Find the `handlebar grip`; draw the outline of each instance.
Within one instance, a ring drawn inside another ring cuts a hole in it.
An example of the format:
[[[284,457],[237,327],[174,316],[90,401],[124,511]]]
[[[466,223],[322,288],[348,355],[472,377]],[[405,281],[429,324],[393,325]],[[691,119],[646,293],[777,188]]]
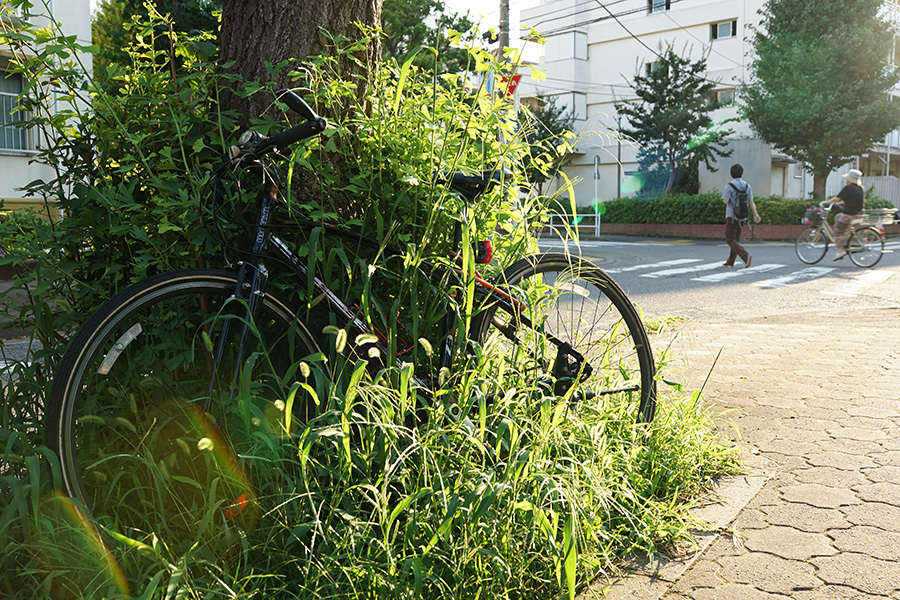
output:
[[[321,117],[316,118],[300,124],[285,131],[278,132],[270,136],[269,140],[272,146],[280,148],[284,148],[299,141],[319,134],[325,130],[327,126],[327,120]]]
[[[277,91],[278,99],[286,104],[295,112],[308,121],[313,121],[319,118],[308,104],[298,95],[291,90],[287,89]]]

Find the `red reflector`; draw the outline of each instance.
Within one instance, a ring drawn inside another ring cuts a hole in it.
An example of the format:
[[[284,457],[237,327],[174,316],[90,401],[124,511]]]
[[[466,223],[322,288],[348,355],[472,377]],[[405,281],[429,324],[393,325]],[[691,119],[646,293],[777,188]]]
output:
[[[248,499],[246,494],[241,494],[232,505],[229,506],[225,509],[224,514],[226,519],[230,520],[236,517],[244,509],[245,509],[248,503]]]
[[[492,243],[489,239],[485,241],[478,241],[476,247],[475,262],[479,264],[486,264],[490,262],[492,258]]]

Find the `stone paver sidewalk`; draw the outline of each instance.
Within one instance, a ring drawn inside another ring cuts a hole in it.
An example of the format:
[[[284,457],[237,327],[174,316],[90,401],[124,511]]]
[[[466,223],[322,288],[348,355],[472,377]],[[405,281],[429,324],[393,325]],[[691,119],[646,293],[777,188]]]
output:
[[[752,492],[730,516],[724,535],[708,534],[702,551],[671,564],[653,565],[640,576],[613,585],[609,598],[685,600],[791,599],[802,600],[865,599],[900,599],[900,309],[877,309],[854,315],[856,324],[834,332],[843,314],[794,316],[743,324],[734,323],[686,327],[675,351],[689,360],[689,368],[711,364],[713,356],[722,351],[706,389],[706,399],[739,428],[740,437],[724,428],[723,432],[744,449],[757,487],[736,484],[733,489]]]

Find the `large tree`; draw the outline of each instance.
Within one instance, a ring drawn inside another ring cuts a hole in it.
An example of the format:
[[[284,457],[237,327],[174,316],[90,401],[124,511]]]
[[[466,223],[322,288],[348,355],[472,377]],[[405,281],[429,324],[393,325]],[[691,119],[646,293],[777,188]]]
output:
[[[265,2],[248,2],[244,0],[222,0],[222,17],[220,41],[220,59],[246,82],[268,82],[274,78],[265,63],[277,64],[290,59],[304,60],[311,56],[329,51],[329,41],[325,33],[338,38],[360,39],[361,32],[357,24],[373,27],[380,25],[383,0],[269,0]],[[235,109],[244,117],[260,115],[272,100],[259,94],[248,97],[229,95],[224,99],[227,108]],[[363,76],[380,54],[378,40],[374,39],[366,48],[365,56],[359,56],[350,64],[343,65],[347,69]],[[285,71],[274,74],[286,88],[292,86]]]
[[[617,110],[629,120],[622,132],[643,145],[639,155],[641,164],[666,173],[663,194],[673,190],[677,174],[702,161],[711,168],[714,157],[729,155],[723,148],[722,140],[730,131],[723,129],[715,129],[709,113],[719,107],[711,98],[716,83],[705,78],[706,57],[693,61],[677,53],[671,45],[662,50],[657,61],[643,65],[638,69],[632,84],[639,102],[617,104]]]
[[[827,176],[854,156],[868,151],[873,142],[900,125],[900,102],[892,100],[891,90],[900,78],[900,72],[891,62],[895,29],[881,14],[882,0],[843,0],[839,2],[810,2],[806,0],[769,0],[762,11],[761,27],[753,35],[755,54],[750,70],[754,82],[744,90],[745,113],[753,129],[767,142],[806,164],[814,174],[814,195],[824,197]]]
[[[445,34],[446,30],[451,29],[461,32],[469,31],[474,24],[468,14],[462,15],[447,12],[445,2],[441,0],[384,0],[382,15],[382,27],[385,33],[382,49],[383,57],[392,57],[402,64],[419,46],[435,47],[438,51],[437,57],[432,52],[418,53],[413,62],[427,68],[437,68],[438,72],[457,72],[465,69],[468,54],[466,50],[451,46]]]
[[[93,43],[99,47],[93,59],[94,70],[103,79],[106,67],[112,65],[126,65],[129,60],[126,49],[135,42],[134,32],[124,26],[136,17],[146,21],[149,13],[144,0],[100,0],[93,17],[92,26]],[[155,8],[161,14],[171,16],[174,35],[197,30],[215,33],[218,28],[218,21],[215,12],[221,8],[221,0],[155,0]]]

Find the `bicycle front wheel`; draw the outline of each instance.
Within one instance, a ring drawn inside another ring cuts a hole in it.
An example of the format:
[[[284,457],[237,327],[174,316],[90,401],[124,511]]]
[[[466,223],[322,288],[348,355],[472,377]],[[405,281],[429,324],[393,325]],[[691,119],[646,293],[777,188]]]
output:
[[[798,257],[801,261],[807,264],[815,264],[822,260],[826,253],[829,245],[827,237],[820,228],[811,226],[802,230],[795,243],[795,250]]]
[[[880,260],[883,254],[884,240],[879,231],[873,227],[864,227],[853,231],[849,237],[847,250],[851,261],[859,267],[868,268],[875,266]]]
[[[473,322],[473,336],[485,346],[496,343],[509,362],[535,382],[551,382],[555,394],[565,395],[568,385],[560,385],[561,375],[578,381],[576,392],[583,397],[603,395],[622,403],[626,411],[638,421],[649,422],[654,418],[656,403],[655,364],[648,337],[639,314],[624,292],[608,274],[590,262],[563,254],[545,253],[520,260],[505,271],[502,278],[503,287],[514,299],[511,303],[500,302],[483,310]]]
[[[164,274],[136,284],[105,303],[74,336],[53,381],[46,413],[46,442],[59,456],[64,491],[81,505],[106,532],[144,541],[154,536],[176,551],[222,539],[223,531],[253,528],[258,511],[252,459],[262,456],[259,440],[286,434],[292,420],[307,418],[314,408],[292,383],[299,377],[298,366],[305,360],[317,360],[318,346],[287,304],[267,295],[254,319],[247,318],[246,303],[234,299],[237,277],[226,271],[193,270]],[[239,359],[240,336],[247,336]],[[264,467],[273,468],[270,455]],[[212,374],[218,362],[218,377]],[[310,375],[313,369],[299,368]]]

